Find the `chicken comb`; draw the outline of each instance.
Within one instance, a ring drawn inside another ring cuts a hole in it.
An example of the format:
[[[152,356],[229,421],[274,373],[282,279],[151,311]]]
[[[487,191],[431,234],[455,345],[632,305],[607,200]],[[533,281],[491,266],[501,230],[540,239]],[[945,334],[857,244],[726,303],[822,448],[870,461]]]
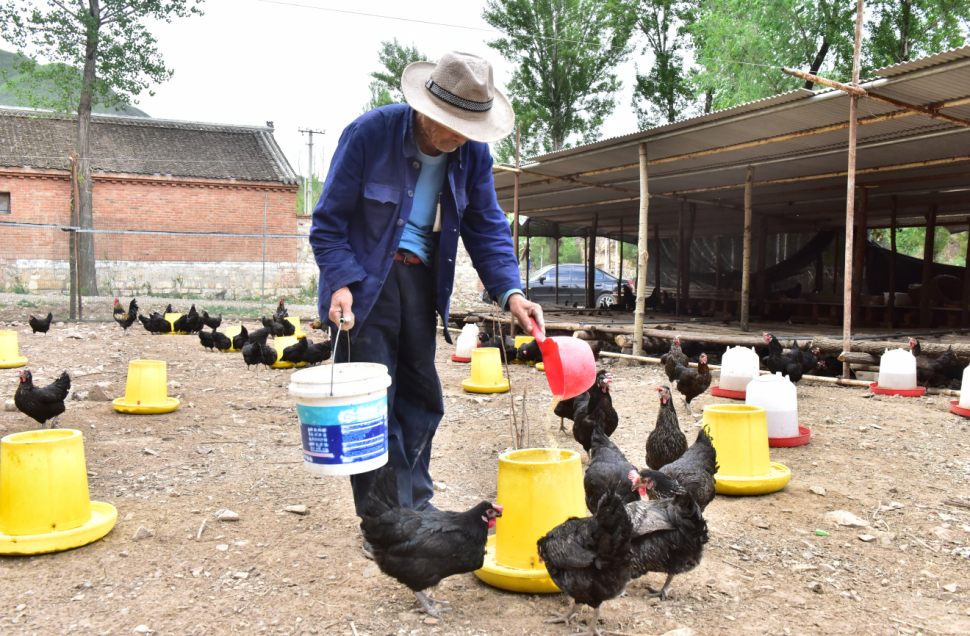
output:
[[[636,483],[636,482],[639,478],[639,474],[635,469],[631,469],[629,472],[628,477],[631,481],[632,482]]]

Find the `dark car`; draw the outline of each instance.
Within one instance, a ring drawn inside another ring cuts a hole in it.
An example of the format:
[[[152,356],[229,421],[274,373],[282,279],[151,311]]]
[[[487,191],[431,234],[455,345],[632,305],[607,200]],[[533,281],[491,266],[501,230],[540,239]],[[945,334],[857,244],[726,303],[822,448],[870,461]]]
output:
[[[585,303],[585,267],[580,264],[561,264],[559,268],[558,281],[558,298],[560,304]],[[556,265],[550,265],[542,268],[533,274],[529,281],[529,300],[540,303],[554,303],[556,299]],[[614,304],[618,281],[617,277],[597,268],[594,283],[595,305],[599,307],[608,307]],[[627,280],[622,284],[632,292],[632,283]]]

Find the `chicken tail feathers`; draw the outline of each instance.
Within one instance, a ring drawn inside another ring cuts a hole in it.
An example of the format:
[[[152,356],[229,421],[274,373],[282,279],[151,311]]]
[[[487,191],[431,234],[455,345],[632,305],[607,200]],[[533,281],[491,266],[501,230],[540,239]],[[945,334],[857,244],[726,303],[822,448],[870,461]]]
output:
[[[608,566],[613,562],[627,558],[631,549],[632,525],[621,496],[617,492],[618,484],[602,496],[598,504],[596,512],[596,528],[592,535],[597,555],[595,562],[597,568],[602,569]]]
[[[368,495],[368,503],[364,513],[366,517],[377,517],[391,509],[400,507],[396,475],[392,467],[385,465],[379,472]]]
[[[680,534],[689,540],[697,542],[702,545],[707,543],[709,539],[708,528],[699,506],[688,493],[674,495],[673,504],[669,512],[669,518]]]
[[[71,385],[71,379],[68,373],[65,371],[49,386],[57,399],[62,400],[66,399],[70,391]]]

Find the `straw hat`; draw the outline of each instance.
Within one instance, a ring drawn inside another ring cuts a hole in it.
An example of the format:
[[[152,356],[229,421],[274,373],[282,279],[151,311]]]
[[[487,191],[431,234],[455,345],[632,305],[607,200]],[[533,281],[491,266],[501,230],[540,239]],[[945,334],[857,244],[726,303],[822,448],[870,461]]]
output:
[[[494,86],[492,66],[486,59],[471,54],[453,51],[445,54],[437,64],[430,62],[416,62],[409,65],[404,71],[401,82],[404,95],[409,105],[418,112],[474,141],[487,143],[499,141],[510,134],[514,125],[514,112],[508,100]]]

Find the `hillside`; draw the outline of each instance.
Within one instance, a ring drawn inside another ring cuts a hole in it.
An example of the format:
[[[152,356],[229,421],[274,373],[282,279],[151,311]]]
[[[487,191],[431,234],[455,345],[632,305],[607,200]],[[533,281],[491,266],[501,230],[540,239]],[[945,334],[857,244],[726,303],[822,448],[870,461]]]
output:
[[[19,98],[12,89],[8,86],[0,74],[0,106],[30,107],[29,103]],[[124,106],[117,110],[113,107],[106,107],[102,105],[94,105],[93,112],[99,114],[111,114],[144,117],[150,117],[147,113],[133,106]],[[12,67],[17,54],[0,49],[0,70],[7,72],[11,79],[17,77]]]

